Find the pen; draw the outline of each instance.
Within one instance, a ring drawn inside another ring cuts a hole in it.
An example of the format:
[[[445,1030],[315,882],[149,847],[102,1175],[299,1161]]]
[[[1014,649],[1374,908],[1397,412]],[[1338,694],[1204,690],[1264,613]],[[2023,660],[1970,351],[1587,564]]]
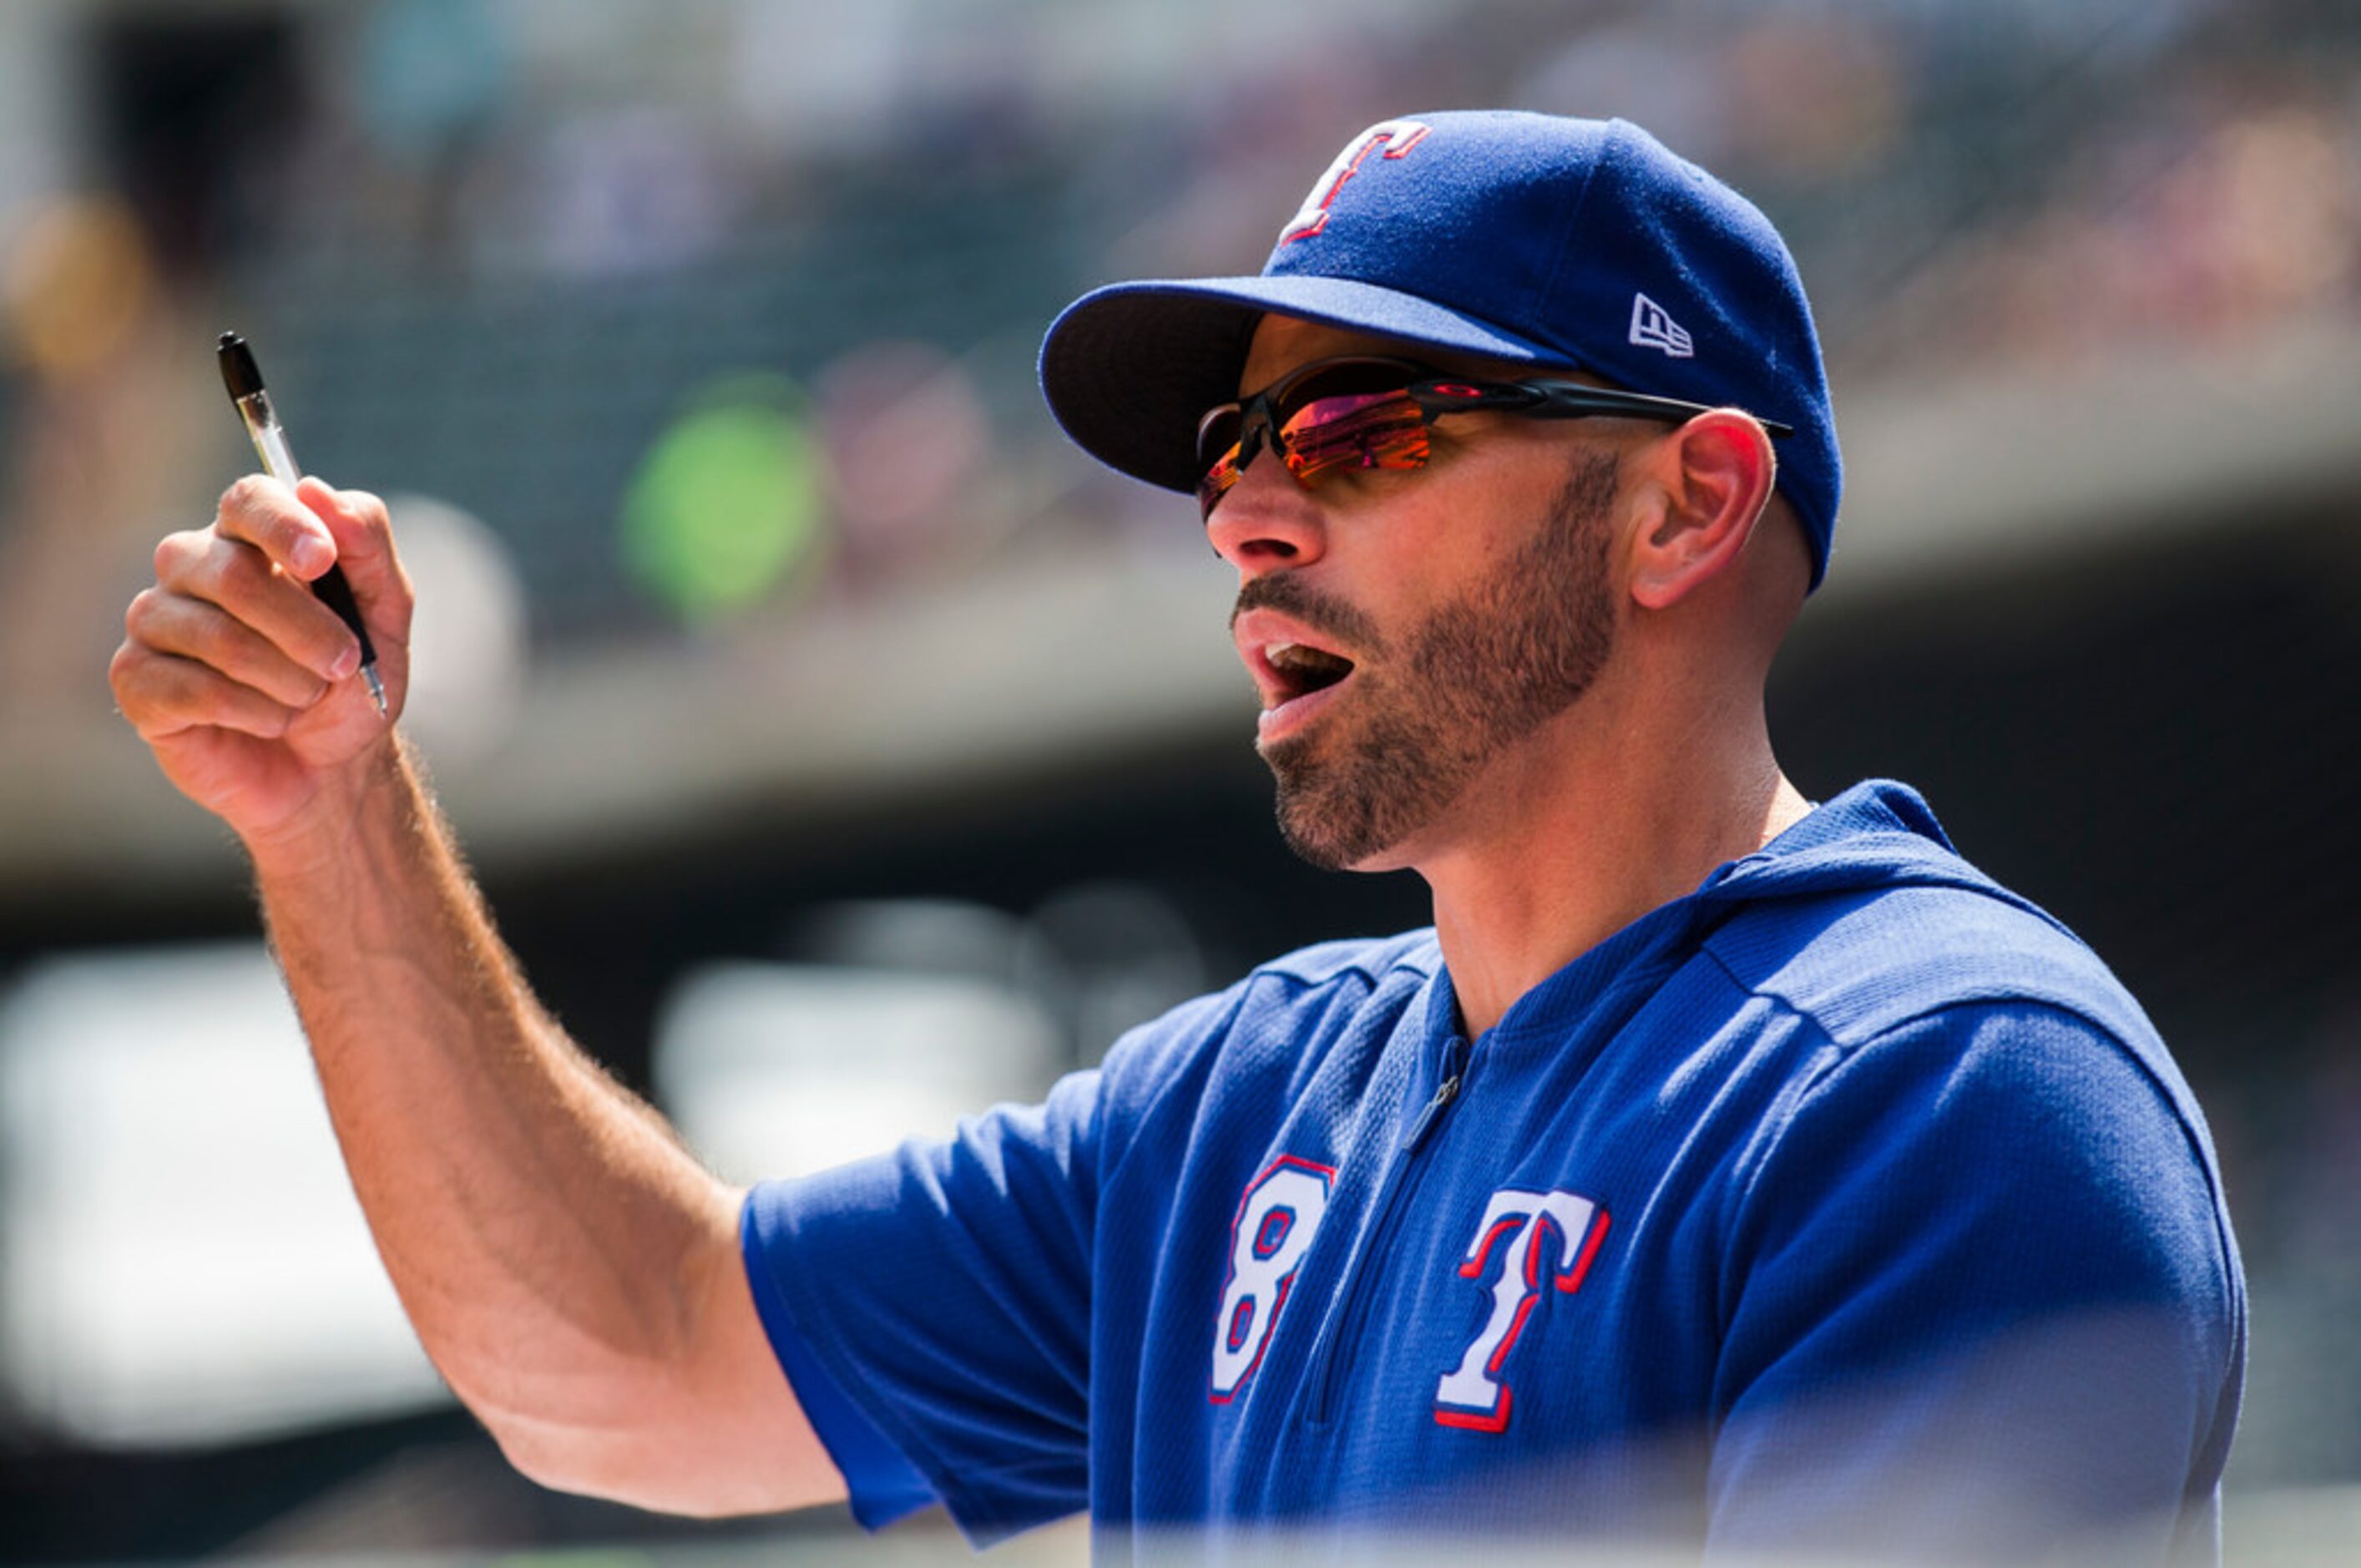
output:
[[[301,477],[283,428],[277,419],[253,354],[242,337],[234,332],[224,332],[218,341],[218,358],[225,384],[267,472],[292,490]],[[314,593],[357,636],[362,659],[358,669],[381,717],[388,712],[387,698],[376,665],[376,652],[348,584],[339,566],[334,565],[312,585]]]

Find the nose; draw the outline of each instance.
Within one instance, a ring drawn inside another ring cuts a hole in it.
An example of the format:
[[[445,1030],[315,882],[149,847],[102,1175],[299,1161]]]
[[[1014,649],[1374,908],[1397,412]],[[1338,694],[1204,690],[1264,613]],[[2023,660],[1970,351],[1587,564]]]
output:
[[[1219,500],[1205,523],[1213,550],[1238,571],[1243,581],[1272,571],[1306,566],[1325,552],[1325,520],[1315,498],[1290,476],[1281,458],[1267,449],[1246,465],[1237,482]]]

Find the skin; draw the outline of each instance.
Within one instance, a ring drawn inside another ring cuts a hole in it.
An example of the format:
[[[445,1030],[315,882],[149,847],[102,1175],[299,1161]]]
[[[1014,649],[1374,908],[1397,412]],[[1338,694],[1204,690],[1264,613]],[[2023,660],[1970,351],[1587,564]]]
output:
[[[308,478],[297,492],[256,476],[226,491],[210,525],[164,539],[109,671],[117,704],[175,786],[232,827],[251,857],[266,924],[306,1029],[335,1129],[384,1262],[426,1350],[519,1469],[546,1485],[691,1515],[761,1512],[842,1498],[845,1487],[777,1368],[749,1294],[735,1232],[741,1194],[702,1170],[653,1111],[606,1078],[539,1004],[503,945],[412,761],[354,674],[356,641],[303,585],[339,562],[368,620],[394,717],[406,701],[412,598],[381,502]],[[1518,995],[1598,939],[1804,815],[1763,735],[1761,680],[1807,580],[1803,541],[1771,494],[1772,455],[1758,425],[1735,412],[1704,415],[1674,433],[1630,422],[1451,421],[1426,471],[1357,477],[1308,493],[1266,459],[1219,506],[1210,532],[1268,620],[1323,601],[1367,631],[1355,677],[1274,761],[1300,773],[1381,729],[1389,693],[1429,743],[1468,755],[1446,791],[1349,851],[1358,868],[1415,867],[1427,880],[1468,1029],[1487,1028]],[[1498,596],[1531,569],[1541,531],[1566,521],[1569,475],[1595,460],[1610,478],[1567,596],[1607,620],[1542,712],[1499,727],[1503,691],[1482,673],[1526,659],[1480,642],[1488,619],[1532,619],[1533,606]],[[1258,388],[1305,359],[1388,345],[1276,317],[1258,330],[1243,384]],[[1308,798],[1295,826],[1316,833],[1324,807]]]
[[[1768,740],[1762,696],[1771,661],[1806,592],[1809,561],[1799,527],[1773,494],[1774,461],[1768,435],[1742,411],[1717,411],[1675,428],[1629,420],[1538,421],[1477,413],[1439,421],[1426,469],[1347,475],[1306,490],[1268,456],[1256,460],[1207,521],[1213,545],[1237,572],[1248,609],[1277,597],[1342,609],[1296,620],[1306,640],[1356,659],[1356,674],[1308,725],[1260,748],[1280,774],[1347,758],[1363,740],[1403,721],[1400,698],[1426,695],[1400,652],[1430,628],[1529,571],[1536,535],[1565,525],[1566,477],[1589,457],[1612,459],[1617,481],[1603,519],[1603,592],[1577,594],[1581,614],[1605,616],[1609,652],[1560,712],[1493,746],[1436,802],[1345,862],[1358,870],[1415,869],[1430,884],[1440,940],[1470,1036],[1488,1030],[1524,992],[1645,912],[1687,893],[1722,862],[1754,850],[1806,814],[1809,806],[1779,769]],[[1276,315],[1259,323],[1240,384],[1241,396],[1317,357],[1404,351],[1384,340]],[[1516,368],[1443,356],[1440,368],[1510,378]],[[1367,646],[1322,634],[1340,620],[1373,634]],[[1477,720],[1444,704],[1443,718],[1466,730]],[[1238,627],[1268,635],[1270,611]]]
[[[118,705],[177,787],[234,828],[251,856],[268,929],[307,1033],[335,1129],[384,1263],[427,1352],[518,1467],[543,1484],[691,1515],[761,1512],[842,1498],[844,1484],[804,1418],[763,1336],[739,1255],[736,1219],[741,1195],[698,1167],[654,1112],[605,1077],[538,1003],[505,948],[411,761],[355,677],[356,640],[302,585],[339,561],[369,624],[393,716],[406,700],[412,596],[381,502],[307,478],[297,493],[257,476],[229,489],[211,527],[171,535],[157,550],[157,583],[134,599],[110,674]]]
[[[1620,465],[1609,452],[1579,453],[1543,519],[1498,570],[1391,639],[1350,604],[1293,573],[1268,573],[1242,587],[1233,632],[1264,630],[1239,620],[1266,606],[1353,650],[1352,679],[1321,700],[1324,711],[1350,691],[1351,705],[1339,716],[1314,722],[1282,707],[1267,719],[1261,750],[1278,782],[1277,817],[1290,848],[1318,866],[1337,870],[1377,856],[1450,806],[1489,762],[1585,695],[1614,647],[1606,543]]]

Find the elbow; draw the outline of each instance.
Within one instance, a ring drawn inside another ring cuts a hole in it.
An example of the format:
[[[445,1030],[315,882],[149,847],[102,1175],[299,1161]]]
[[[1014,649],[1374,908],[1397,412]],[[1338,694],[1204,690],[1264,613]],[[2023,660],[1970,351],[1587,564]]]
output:
[[[557,1420],[467,1402],[509,1462],[524,1477],[548,1489],[681,1517],[708,1519],[775,1512],[843,1499],[842,1481],[800,1420],[784,1444],[778,1431],[739,1428],[726,1410],[691,1409],[665,1395],[677,1389],[653,1389],[649,1397],[608,1406],[607,1418]]]
[[[532,1408],[529,1402],[494,1397],[482,1384],[460,1376],[445,1367],[446,1381],[513,1469],[537,1485],[551,1490],[588,1496],[600,1496],[587,1477],[580,1439],[569,1437],[571,1428]]]
[[[603,1496],[588,1480],[573,1450],[563,1442],[553,1440],[553,1434],[519,1424],[485,1419],[480,1411],[477,1412],[507,1463],[522,1476],[545,1489],[582,1496]]]
[[[625,1347],[613,1339],[562,1338],[545,1320],[528,1333],[467,1344],[465,1354],[436,1357],[452,1387],[520,1473],[544,1487],[681,1516],[708,1519],[772,1512],[843,1498],[843,1481],[797,1405],[762,1329],[736,1250],[735,1232],[726,1232],[682,1288],[693,1304],[677,1335],[642,1335]]]
[[[513,1378],[471,1376],[456,1365],[445,1362],[443,1369],[450,1387],[491,1438],[510,1465],[534,1484],[551,1490],[647,1507],[653,1505],[624,1494],[629,1486],[629,1465],[616,1463],[615,1453],[629,1432],[583,1409],[564,1410],[547,1391],[516,1387]]]
[[[571,1429],[510,1418],[483,1423],[509,1464],[527,1479],[549,1490],[615,1502],[647,1510],[698,1519],[719,1519],[737,1511],[712,1498],[675,1484],[662,1455],[645,1452],[644,1443],[629,1433]]]

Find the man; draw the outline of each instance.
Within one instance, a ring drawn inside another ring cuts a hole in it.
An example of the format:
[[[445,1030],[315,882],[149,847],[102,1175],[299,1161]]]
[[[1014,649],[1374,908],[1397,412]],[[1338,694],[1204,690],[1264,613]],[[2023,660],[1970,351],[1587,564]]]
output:
[[[937,1498],[978,1541],[1087,1507],[1112,1554],[1166,1527],[1219,1537],[1306,1530],[1335,1541],[1480,1536],[1933,1557],[2107,1550],[2208,1561],[2244,1359],[2244,1291],[2203,1122],[2152,1027],[2087,948],[1957,858],[1914,793],[1872,783],[1815,807],[1779,772],[1762,714],[1764,674],[1789,622],[1827,568],[1840,477],[1810,313],[1783,244],[1744,200],[1627,124],[1452,113],[1381,123],[1350,143],[1287,225],[1261,277],[1103,289],[1061,316],[1043,349],[1044,388],[1071,433],[1116,467],[1197,495],[1213,544],[1241,576],[1234,634],[1265,701],[1259,737],[1289,841],[1325,866],[1417,869],[1434,892],[1434,930],[1298,952],[1141,1028],[1037,1107],[990,1112],[953,1137],[746,1196],[722,1188],[566,1041],[516,974],[401,750],[351,680],[354,641],[300,584],[341,559],[401,700],[410,603],[382,508],[365,495],[242,480],[209,528],[166,540],[113,671],[120,704],[175,783],[240,833],[377,1241],[427,1349],[520,1467],[552,1485],[694,1513],[759,1510],[846,1497],[871,1525]]]

